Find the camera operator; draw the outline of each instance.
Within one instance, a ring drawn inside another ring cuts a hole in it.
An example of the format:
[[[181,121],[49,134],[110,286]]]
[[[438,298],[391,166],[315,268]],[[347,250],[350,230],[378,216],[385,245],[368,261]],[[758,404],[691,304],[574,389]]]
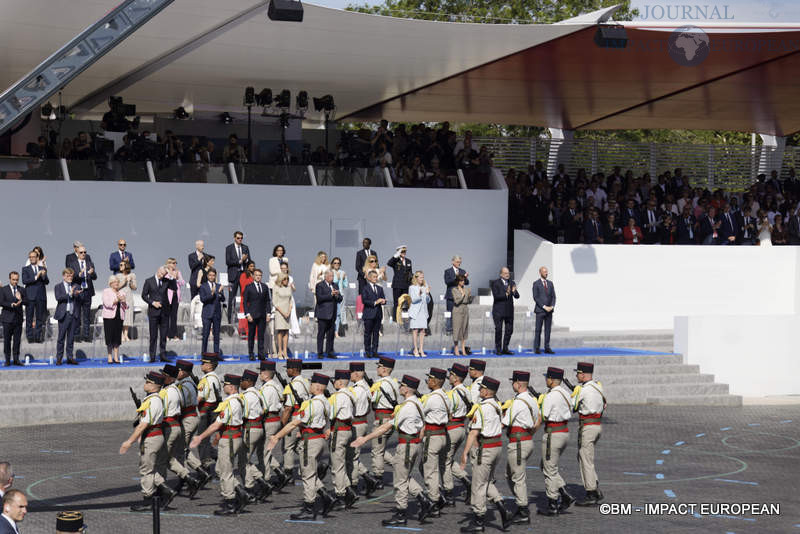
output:
[[[78,133],[78,137],[73,147],[73,159],[80,160],[88,160],[94,158],[94,151],[92,147],[92,142],[86,132],[82,131]]]
[[[104,114],[101,123],[101,128],[106,131],[115,132],[125,132],[129,130],[131,126],[131,122],[126,119],[125,113],[126,109],[124,105],[121,97],[112,97],[109,98],[109,104],[110,110]]]
[[[228,143],[223,150],[223,157],[224,163],[231,163],[238,164],[247,163],[247,156],[243,147],[238,144],[238,136],[235,134],[231,134],[228,139]]]
[[[390,152],[392,147],[393,141],[393,137],[392,133],[388,128],[388,121],[384,119],[380,122],[379,127],[372,137],[371,142],[372,147],[376,147],[383,143],[384,144]]]

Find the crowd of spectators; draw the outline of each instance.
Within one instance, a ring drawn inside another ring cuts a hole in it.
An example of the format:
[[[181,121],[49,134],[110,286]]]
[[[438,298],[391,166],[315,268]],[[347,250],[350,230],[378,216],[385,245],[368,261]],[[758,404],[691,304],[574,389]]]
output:
[[[510,169],[505,176],[509,191],[510,224],[512,228],[528,229],[554,242],[596,244],[667,244],[768,245],[800,244],[800,214],[797,209],[800,198],[800,184],[792,168],[786,180],[780,180],[774,169],[768,177],[762,173],[746,191],[709,190],[702,187],[693,187],[680,168],[660,174],[653,181],[648,172],[636,177],[630,169],[624,173],[617,166],[607,177],[602,171],[589,176],[584,169],[579,169],[574,177],[566,173],[563,165],[559,165],[554,175],[548,177],[540,160],[524,172]]]

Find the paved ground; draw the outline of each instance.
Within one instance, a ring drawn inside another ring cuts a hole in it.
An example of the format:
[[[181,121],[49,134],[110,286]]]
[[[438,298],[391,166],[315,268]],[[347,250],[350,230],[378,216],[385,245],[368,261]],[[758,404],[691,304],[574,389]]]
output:
[[[800,406],[774,406],[731,408],[616,406],[609,409],[598,451],[598,472],[607,503],[632,504],[630,515],[602,515],[599,509],[574,508],[559,518],[534,517],[530,527],[512,527],[512,533],[557,528],[566,533],[593,530],[620,533],[660,532],[779,533],[800,532],[800,496],[796,490],[800,449]],[[130,422],[89,425],[55,425],[2,430],[0,456],[12,461],[18,476],[14,486],[27,491],[32,507],[22,530],[30,534],[53,532],[56,510],[83,509],[92,532],[121,534],[151,532],[152,517],[128,512],[128,506],[139,498],[135,450],[120,458],[117,449],[130,430]],[[218,504],[217,486],[213,483],[193,501],[178,497],[175,510],[162,514],[162,532],[217,533],[223,531],[257,532],[290,529],[297,534],[323,530],[340,534],[360,528],[381,532],[380,519],[387,515],[393,503],[390,489],[368,502],[361,502],[353,513],[337,513],[312,524],[285,522],[300,500],[300,486],[272,498],[270,503],[254,505],[237,518],[217,518],[211,514]],[[685,504],[690,503],[779,503],[779,516],[743,514],[736,511],[713,510],[716,515],[645,515],[645,503]],[[407,530],[417,532],[456,532],[468,509],[460,501],[456,508],[448,508],[441,518],[422,524],[410,520]],[[572,493],[582,496],[576,458],[574,430],[561,469]],[[545,503],[538,448],[529,464],[529,488],[533,494],[532,503]],[[498,477],[498,487],[505,496],[510,493],[503,477]]]

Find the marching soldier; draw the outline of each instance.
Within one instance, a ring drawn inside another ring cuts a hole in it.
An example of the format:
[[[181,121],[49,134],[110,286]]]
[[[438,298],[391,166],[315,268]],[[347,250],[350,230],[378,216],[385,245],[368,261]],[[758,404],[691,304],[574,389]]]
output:
[[[351,389],[355,396],[355,404],[353,418],[353,438],[362,437],[368,433],[368,415],[370,407],[370,398],[371,394],[370,387],[365,378],[365,362],[351,362],[349,366],[350,374],[350,380],[353,385]],[[348,448],[352,457],[351,466],[352,470],[349,474],[353,487],[357,492],[359,477],[363,477],[365,484],[365,496],[370,497],[377,487],[379,481],[370,474],[361,461],[361,449]]]
[[[329,377],[319,373],[314,373],[310,382],[309,390],[312,397],[304,401],[299,408],[297,416],[276,434],[270,437],[267,449],[271,451],[281,439],[292,434],[298,427],[302,438],[301,444],[302,464],[301,470],[303,482],[303,505],[301,511],[290,516],[291,520],[315,520],[316,516],[315,502],[318,496],[321,503],[323,517],[328,515],[331,510],[335,500],[324,487],[317,474],[317,464],[326,446],[326,440],[330,435],[331,405],[324,395],[325,389],[329,381]]]
[[[192,475],[186,467],[184,455],[186,448],[181,422],[183,397],[176,379],[179,373],[178,369],[175,365],[167,364],[161,371],[165,378],[165,387],[159,392],[164,404],[165,415],[163,421],[163,429],[166,448],[169,460],[169,469],[179,477],[180,482],[175,491],[180,494],[181,490],[186,486],[188,490],[187,496],[192,499],[200,488],[200,481]]]
[[[148,394],[137,409],[138,423],[130,437],[122,443],[119,452],[122,456],[138,439],[140,456],[139,461],[139,470],[141,490],[144,498],[142,503],[132,505],[131,510],[135,512],[151,511],[153,496],[157,491],[159,495],[164,500],[162,506],[166,507],[177,494],[165,484],[165,479],[168,461],[162,427],[164,412],[164,406],[159,393],[165,381],[164,375],[155,371],[150,371],[145,377],[144,391]]]
[[[559,472],[559,459],[568,444],[569,436],[567,423],[571,416],[572,405],[569,400],[571,392],[562,384],[563,370],[555,367],[548,367],[545,377],[548,391],[540,397],[541,415],[545,425],[545,431],[542,444],[542,459],[541,464],[544,477],[546,494],[548,501],[548,506],[546,510],[537,510],[540,515],[554,516],[567,509],[575,499],[565,490],[565,483]]]
[[[242,442],[243,402],[238,395],[242,377],[226,373],[223,384],[223,391],[226,396],[213,413],[218,414],[215,420],[203,433],[194,437],[191,443],[192,447],[198,446],[202,441],[220,430],[216,468],[217,474],[220,480],[220,491],[223,499],[223,503],[220,509],[213,511],[215,515],[224,516],[233,515],[242,511],[248,502],[248,496],[242,485],[241,479],[242,457]]]
[[[391,518],[382,521],[383,526],[403,526],[407,524],[407,510],[409,494],[417,499],[419,505],[418,520],[423,522],[435,505],[424,493],[419,483],[412,477],[413,467],[420,453],[420,446],[424,423],[423,407],[416,395],[420,380],[410,375],[404,375],[399,387],[399,393],[405,400],[396,407],[394,418],[386,420],[369,434],[353,441],[350,447],[359,448],[368,441],[387,435],[393,430],[398,431],[398,445],[393,459],[394,479],[394,492],[396,507]]]
[[[509,514],[503,504],[502,498],[493,481],[495,468],[502,455],[502,437],[501,408],[495,396],[500,384],[498,380],[488,377],[483,377],[480,387],[480,402],[470,412],[470,430],[464,450],[461,457],[461,468],[465,468],[469,454],[473,446],[478,445],[472,461],[471,509],[473,514],[469,525],[461,528],[461,532],[483,532],[485,528],[485,516],[487,509],[487,499],[494,503],[501,517],[503,531],[507,528],[510,522]]]
[[[198,383],[198,408],[199,416],[196,434],[202,433],[215,419],[214,411],[219,404],[222,394],[222,387],[219,377],[215,372],[220,360],[218,353],[206,353],[201,354],[201,371],[205,374]],[[193,447],[190,447],[190,465],[195,465],[199,462],[210,475],[211,466],[214,462],[210,443],[203,441],[199,447],[196,454],[192,451]]]
[[[444,369],[436,368],[431,368],[427,376],[427,386],[432,392],[422,397],[422,401],[425,423],[421,470],[423,474],[429,497],[435,505],[429,517],[439,517],[444,501],[440,493],[440,467],[444,465],[448,448],[447,425],[450,418],[451,408],[451,401],[442,388],[447,373]]]
[[[283,412],[281,418],[281,426],[285,426],[292,417],[297,417],[302,403],[310,398],[310,381],[301,375],[302,367],[302,361],[298,359],[288,359],[286,364],[289,381],[283,392],[285,398]],[[283,439],[283,452],[284,470],[290,481],[295,478],[294,471],[295,460],[301,443],[299,429]]]
[[[533,451],[533,435],[540,426],[540,418],[537,400],[531,394],[528,389],[530,373],[525,371],[514,371],[511,379],[512,387],[516,395],[503,405],[504,414],[502,420],[509,439],[507,447],[507,465],[506,474],[508,485],[515,495],[517,508],[512,518],[512,524],[530,524],[530,519],[528,507],[527,478],[527,461]]]
[[[262,466],[262,462],[264,443],[264,430],[263,426],[264,412],[264,406],[261,394],[255,387],[259,375],[253,370],[244,370],[241,379],[241,388],[244,392],[240,395],[244,403],[244,440],[243,449],[246,463],[244,485],[249,495],[249,502],[259,501],[263,502],[271,495],[273,488],[264,478]]]
[[[593,363],[578,362],[576,372],[576,377],[580,384],[574,390],[574,406],[573,410],[579,412],[578,460],[583,484],[586,491],[586,498],[576,503],[576,506],[591,506],[599,504],[604,497],[598,486],[598,481],[594,465],[595,449],[596,443],[600,438],[602,430],[601,418],[607,404],[601,384],[593,379]]]
[[[353,451],[349,446],[353,439],[353,418],[356,402],[356,395],[353,388],[348,388],[351,376],[350,370],[335,370],[334,385],[335,392],[330,399],[333,410],[331,427],[330,444],[331,467],[336,497],[333,510],[351,509],[358,498],[352,486],[350,475],[354,471],[352,467]]]
[[[448,446],[443,477],[444,496],[446,503],[450,506],[455,506],[455,498],[453,494],[454,484],[454,478],[458,478],[465,487],[466,502],[469,503],[471,482],[467,474],[457,461],[458,450],[464,443],[466,434],[464,425],[466,416],[473,404],[470,392],[462,382],[468,374],[468,368],[462,364],[456,363],[449,370],[448,378],[452,388],[448,393],[453,407],[450,419],[447,426],[448,440]]]
[[[176,365],[178,369],[177,381],[182,398],[181,424],[184,435],[185,450],[184,455],[187,467],[196,471],[196,477],[201,488],[211,479],[211,475],[202,465],[199,459],[188,446],[197,430],[199,422],[197,406],[198,402],[198,392],[192,372],[193,362],[186,360],[177,360]]]
[[[471,359],[469,365],[469,375],[472,381],[469,389],[472,396],[472,402],[477,403],[481,402],[480,391],[480,387],[486,367],[486,362],[478,359]]]
[[[390,376],[395,366],[395,360],[389,357],[381,356],[377,364],[377,374],[378,378],[373,384],[370,390],[372,407],[374,411],[374,418],[372,430],[375,431],[387,421],[391,421],[395,410],[401,399],[398,380]],[[378,437],[372,447],[371,456],[372,474],[376,482],[376,489],[384,489],[383,476],[386,463],[392,464],[394,460],[393,455],[386,451],[387,442],[393,431],[391,426],[387,433]]]
[[[259,391],[265,407],[264,427],[265,445],[269,438],[281,429],[281,413],[284,401],[283,387],[276,376],[276,361],[262,360],[260,366],[262,385]],[[270,482],[273,469],[276,475],[274,489],[284,487],[289,479],[272,452],[263,447],[263,462],[261,466],[264,480]]]

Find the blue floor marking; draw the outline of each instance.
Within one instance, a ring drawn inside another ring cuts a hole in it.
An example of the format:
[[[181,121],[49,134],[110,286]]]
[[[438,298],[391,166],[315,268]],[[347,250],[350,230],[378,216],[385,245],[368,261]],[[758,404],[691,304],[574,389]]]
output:
[[[666,449],[661,452],[661,454],[666,455],[670,454],[671,450],[670,449]]]
[[[676,498],[676,496],[674,492],[671,490],[668,489],[664,490],[665,495],[670,498]]]
[[[748,426],[761,426],[760,423],[749,423]]]
[[[784,420],[779,423],[782,424],[790,423],[793,421],[791,420]]]
[[[658,459],[660,460],[656,460],[656,464],[658,465],[662,465],[664,462],[664,460],[662,459]]]
[[[740,516],[725,515],[719,514],[713,514],[709,516],[711,517],[720,518],[735,519],[747,521],[752,522],[756,522],[756,518],[748,518]]]
[[[750,485],[758,486],[759,485],[757,482],[743,481],[737,480],[716,478],[712,480],[718,481],[734,483]]]
[[[298,520],[286,519],[285,522],[294,523],[300,523],[321,524],[325,524],[325,522],[323,521],[311,520]]]
[[[661,473],[659,473],[654,476],[659,480],[664,479],[664,475]]]
[[[705,433],[698,433],[700,434],[696,434],[695,437],[701,437],[705,436]]]
[[[733,427],[723,427],[725,428],[721,428],[720,431],[727,431],[731,429]]]
[[[623,474],[627,475],[638,476],[646,476],[646,473],[634,472],[624,472]]]
[[[537,470],[540,469],[538,466],[528,466],[525,468],[529,469],[533,469]]]
[[[676,442],[674,446],[680,446],[686,443],[683,441],[679,441],[677,442]]]

